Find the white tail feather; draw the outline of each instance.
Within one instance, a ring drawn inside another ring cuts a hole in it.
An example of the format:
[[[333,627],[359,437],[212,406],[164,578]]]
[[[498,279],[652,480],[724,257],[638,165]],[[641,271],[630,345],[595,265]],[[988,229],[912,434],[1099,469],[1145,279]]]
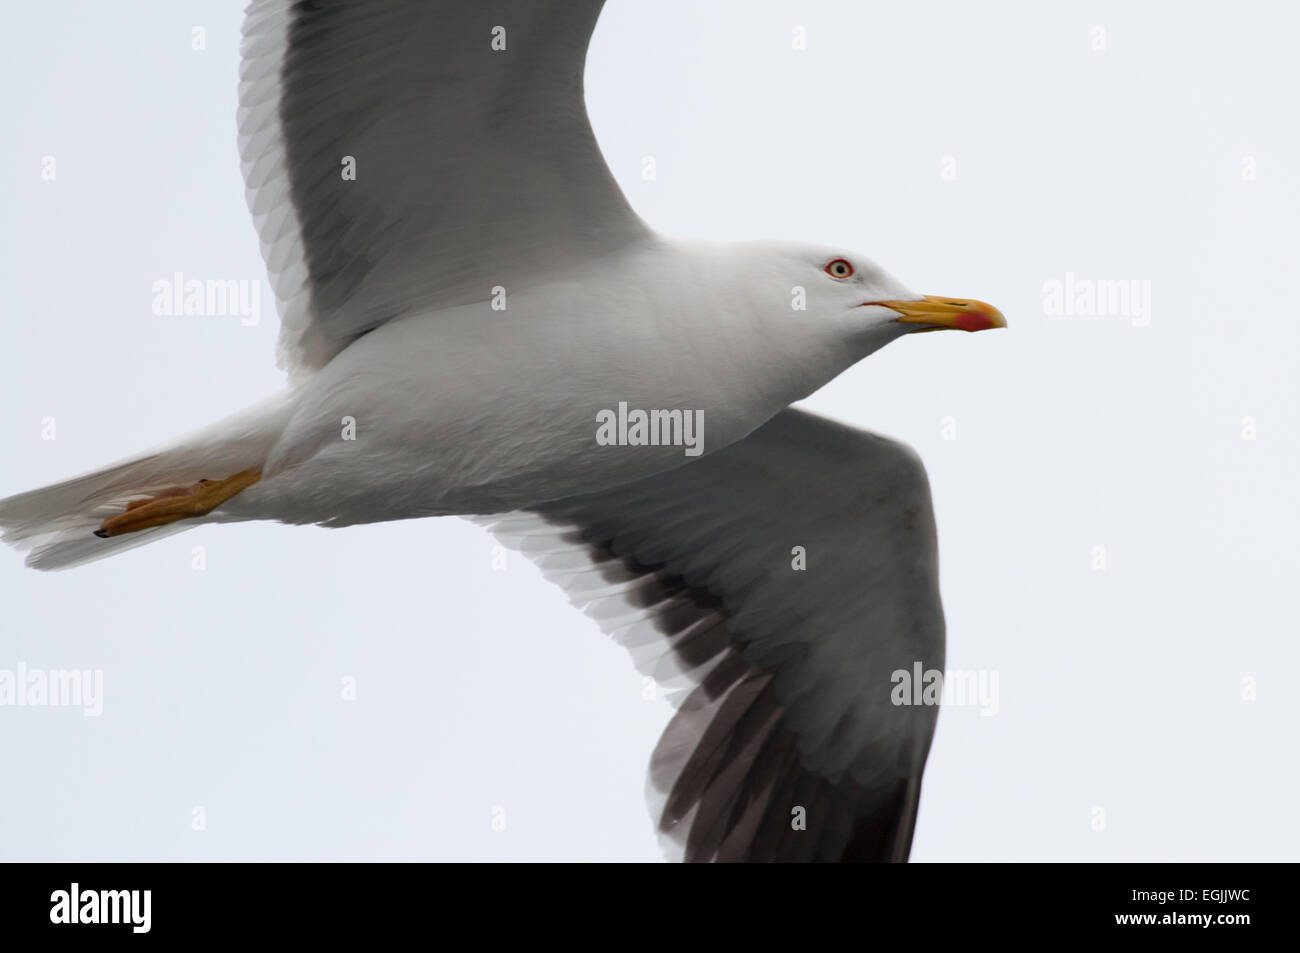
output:
[[[92,534],[106,518],[122,512],[128,501],[147,498],[171,487],[188,485],[202,479],[220,479],[244,469],[260,468],[283,429],[292,405],[285,393],[251,406],[173,444],[69,480],[0,500],[0,540],[28,553],[26,565],[41,570],[63,569],[93,561],[201,524],[205,519],[189,519],[143,531],[102,539]]]

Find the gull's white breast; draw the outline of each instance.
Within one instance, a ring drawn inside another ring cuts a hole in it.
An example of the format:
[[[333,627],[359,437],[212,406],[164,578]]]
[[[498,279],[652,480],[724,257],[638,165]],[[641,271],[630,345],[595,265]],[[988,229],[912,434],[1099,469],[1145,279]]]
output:
[[[694,459],[680,443],[655,446],[603,445],[597,438],[602,413],[680,411],[701,424],[698,445],[706,454],[738,440],[807,391],[801,375],[783,352],[798,347],[780,330],[755,319],[756,304],[733,246],[654,241],[561,280],[515,292],[506,287],[479,303],[389,320],[366,334],[296,388],[289,423],[269,454],[262,481],[227,506],[229,517],[343,524],[428,515],[500,512],[608,487],[684,464]]]

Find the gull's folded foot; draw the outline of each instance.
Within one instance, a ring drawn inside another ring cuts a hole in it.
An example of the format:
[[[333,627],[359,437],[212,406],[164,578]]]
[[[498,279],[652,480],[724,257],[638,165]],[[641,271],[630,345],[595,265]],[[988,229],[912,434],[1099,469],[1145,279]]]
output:
[[[202,480],[190,486],[170,488],[149,499],[129,502],[123,513],[105,520],[94,535],[104,538],[169,524],[178,520],[203,516],[260,479],[261,470],[246,470],[222,480]]]

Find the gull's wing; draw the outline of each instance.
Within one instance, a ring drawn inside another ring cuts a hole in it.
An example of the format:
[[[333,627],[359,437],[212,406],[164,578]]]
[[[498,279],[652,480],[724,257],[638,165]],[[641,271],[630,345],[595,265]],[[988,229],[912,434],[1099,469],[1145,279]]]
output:
[[[685,466],[620,488],[549,504],[537,512],[484,520],[501,539],[526,553],[590,615],[631,649],[642,671],[673,687],[691,687],[652,756],[649,792],[661,831],[686,860],[906,860],[910,848],[924,766],[938,713],[933,705],[895,705],[895,672],[943,670],[944,628],[938,587],[935,529],[925,469],[912,451],[899,443],[789,409],[745,439]],[[797,829],[802,807],[807,829]],[[795,568],[801,550],[807,568]]]
[[[398,314],[488,299],[494,286],[517,288],[544,273],[626,245],[649,233],[628,206],[603,160],[589,125],[582,91],[586,48],[603,0],[253,0],[246,12],[240,76],[239,139],[248,196],[281,313],[280,362],[294,373],[317,369],[359,335]]]

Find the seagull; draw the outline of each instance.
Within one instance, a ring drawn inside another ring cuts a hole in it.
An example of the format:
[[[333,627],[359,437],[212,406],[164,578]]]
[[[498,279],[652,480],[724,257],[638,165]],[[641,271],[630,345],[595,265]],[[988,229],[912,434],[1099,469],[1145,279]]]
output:
[[[923,463],[906,445],[789,407],[873,352],[906,333],[1005,328],[1003,314],[981,301],[915,294],[869,259],[850,250],[777,241],[689,242],[657,234],[629,206],[597,147],[584,102],[585,53],[604,0],[252,0],[245,13],[239,83],[239,149],[247,194],[281,318],[277,360],[288,376],[284,391],[178,440],[78,478],[0,500],[0,531],[36,570],[69,568],[207,522],[266,520],[331,527],[452,514],[474,519],[530,558],[667,689],[676,709],[651,758],[647,796],[667,857],[689,861],[904,861],[908,858],[937,709],[900,690],[900,674],[943,669],[944,639],[932,505]]]

